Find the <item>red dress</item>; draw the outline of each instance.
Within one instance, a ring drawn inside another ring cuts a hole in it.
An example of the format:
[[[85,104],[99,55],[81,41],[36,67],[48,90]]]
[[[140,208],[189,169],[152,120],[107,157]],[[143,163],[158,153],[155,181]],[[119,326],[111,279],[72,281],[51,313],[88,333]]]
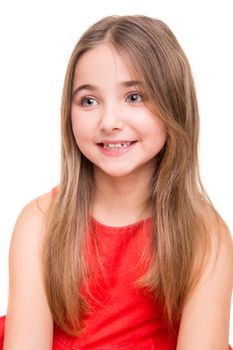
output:
[[[151,223],[150,219],[131,225],[119,228],[106,226],[99,223],[93,219],[94,229],[94,233],[98,239],[98,245],[107,280],[107,282],[99,277],[97,289],[93,283],[93,288],[97,302],[92,302],[91,306],[93,311],[85,320],[85,331],[84,336],[79,338],[69,337],[60,330],[55,329],[54,336],[54,340],[56,344],[64,344],[69,349],[80,349],[87,350],[98,349],[105,350],[109,349],[130,350],[151,350],[155,349],[166,350],[175,350],[178,328],[177,326],[173,335],[169,335],[162,313],[162,307],[154,303],[151,295],[142,290],[138,290],[133,284],[145,271],[146,266],[141,264],[139,260],[143,242],[148,238],[149,232],[151,232]],[[95,284],[98,277],[98,273],[95,276]]]
[[[143,243],[151,231],[151,223],[150,219],[127,226],[118,228],[105,226],[93,219],[94,233],[98,239],[98,243],[100,254],[106,274],[106,279],[104,282],[99,276],[98,287],[97,289],[93,283],[93,290],[97,301],[91,303],[92,311],[89,316],[85,318],[85,329],[82,337],[72,337],[67,335],[62,331],[55,327],[54,332],[53,350],[95,350],[175,350],[178,334],[179,324],[175,325],[173,333],[169,333],[162,312],[162,307],[154,302],[151,295],[145,291],[136,289],[133,283],[144,272],[146,267],[141,264],[139,258]],[[0,349],[2,349],[2,344],[4,332],[4,316],[0,320]],[[98,281],[98,272],[95,277]]]

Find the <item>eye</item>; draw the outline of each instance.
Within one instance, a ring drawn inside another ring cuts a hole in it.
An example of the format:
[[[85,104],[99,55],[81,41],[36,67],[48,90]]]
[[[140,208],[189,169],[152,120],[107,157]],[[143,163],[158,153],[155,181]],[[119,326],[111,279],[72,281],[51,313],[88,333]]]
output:
[[[97,101],[93,98],[89,97],[85,97],[81,99],[80,104],[82,106],[87,107],[91,107],[95,105],[96,103],[97,105]]]
[[[127,96],[127,101],[130,103],[135,103],[142,102],[143,100],[143,96],[141,94],[137,93],[133,93]]]

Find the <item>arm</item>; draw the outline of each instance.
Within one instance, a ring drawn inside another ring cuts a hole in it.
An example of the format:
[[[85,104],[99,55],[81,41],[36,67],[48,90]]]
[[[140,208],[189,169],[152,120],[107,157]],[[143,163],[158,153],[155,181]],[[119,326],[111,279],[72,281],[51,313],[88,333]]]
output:
[[[3,350],[14,350],[18,349],[31,350],[52,350],[53,327],[53,323],[49,308],[47,303],[42,274],[41,253],[42,241],[44,233],[44,221],[45,215],[39,207],[38,202],[45,211],[50,199],[50,193],[28,204],[22,211],[16,223],[10,245],[9,260],[9,292],[8,303]]]
[[[177,346],[177,350],[228,350],[229,325],[231,297],[233,280],[233,248],[231,234],[223,224],[217,228],[220,238],[220,243],[218,247],[217,232],[213,233],[211,254],[205,267],[200,280],[191,294],[187,299],[182,315]]]

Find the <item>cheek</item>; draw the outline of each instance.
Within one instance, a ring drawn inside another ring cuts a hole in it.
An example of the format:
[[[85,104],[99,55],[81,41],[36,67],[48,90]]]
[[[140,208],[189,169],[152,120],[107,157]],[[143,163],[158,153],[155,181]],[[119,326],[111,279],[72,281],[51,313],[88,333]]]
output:
[[[86,151],[86,145],[89,143],[88,138],[88,130],[85,128],[84,123],[81,123],[83,122],[77,119],[79,118],[71,116],[73,117],[71,117],[72,128],[73,134],[77,145],[80,152],[85,155]]]
[[[98,123],[98,115],[99,114],[88,111],[77,110],[74,106],[71,111],[71,118],[72,128],[75,135],[87,135],[91,136],[96,129],[97,129]]]
[[[166,135],[167,135],[165,123],[154,113],[150,111],[145,107],[141,108],[143,109],[139,109],[135,112],[134,113],[130,119],[134,121],[134,125],[136,125],[137,129],[141,129],[142,132],[146,134],[150,133],[156,135],[157,137],[160,136],[166,139]]]
[[[157,136],[158,137],[165,142],[167,138],[167,131],[165,123],[159,118],[159,117],[155,116],[153,118],[154,125],[154,129],[155,133]]]
[[[82,142],[85,141],[85,129],[82,124],[83,123],[80,123],[76,117],[72,117],[71,119],[72,127],[73,134],[77,145],[78,145],[79,148],[81,148]]]
[[[79,128],[78,130],[77,120],[73,118],[71,118],[72,129],[74,137],[75,137],[76,141],[77,142],[79,135],[78,136]]]
[[[151,135],[150,140],[152,140],[159,145],[164,145],[167,139],[167,132],[166,127],[163,121],[156,116],[153,115],[153,114],[149,117],[151,118],[147,118],[147,123],[144,124],[144,128],[145,136],[149,130],[150,137]]]
[[[167,131],[165,126],[163,122],[160,121],[160,122],[157,128],[157,136],[158,134],[161,141],[162,144],[163,142],[163,146],[166,142],[167,138]]]
[[[81,140],[89,133],[89,129],[88,124],[81,112],[78,116],[77,113],[72,112],[71,115],[71,120],[73,133],[75,137],[76,141]]]

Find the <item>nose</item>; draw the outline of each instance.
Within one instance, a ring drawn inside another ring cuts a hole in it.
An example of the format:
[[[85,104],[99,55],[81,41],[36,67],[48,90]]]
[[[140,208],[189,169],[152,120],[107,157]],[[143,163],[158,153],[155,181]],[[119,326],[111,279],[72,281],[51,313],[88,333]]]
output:
[[[119,107],[115,104],[110,104],[105,106],[102,112],[100,124],[100,129],[101,131],[110,132],[120,130],[123,128],[123,121],[121,112]]]

